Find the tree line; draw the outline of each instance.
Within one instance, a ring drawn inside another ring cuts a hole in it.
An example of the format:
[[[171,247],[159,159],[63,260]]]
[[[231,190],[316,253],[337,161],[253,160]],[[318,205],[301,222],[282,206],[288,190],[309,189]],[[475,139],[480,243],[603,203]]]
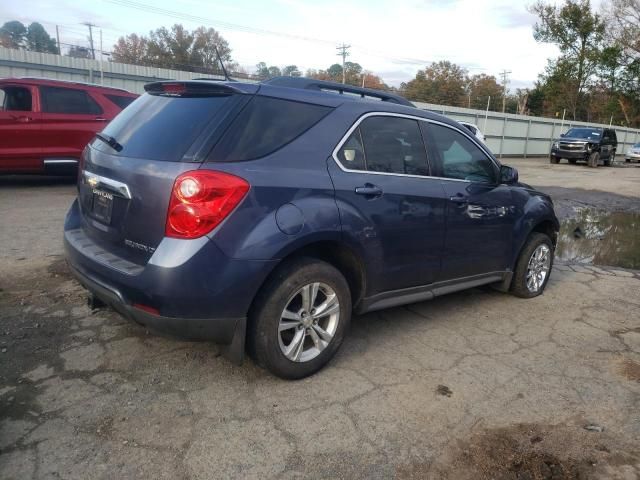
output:
[[[148,35],[131,34],[119,38],[111,53],[111,61],[205,73],[222,73],[216,54],[216,48],[229,73],[259,80],[277,76],[302,76],[339,82],[344,78],[347,84],[394,91],[414,101],[490,110],[550,117],[565,116],[574,120],[640,126],[640,0],[610,0],[600,12],[595,11],[589,0],[566,0],[558,5],[539,0],[528,9],[538,17],[532,33],[537,42],[556,44],[561,54],[550,60],[532,88],[508,92],[494,76],[483,73],[472,75],[463,67],[448,61],[434,63],[418,71],[412,80],[402,83],[399,88],[388,86],[383,79],[355,62],[345,62],[344,66],[336,63],[324,69],[309,69],[303,72],[295,65],[277,66],[259,62],[253,72],[248,72],[233,60],[231,46],[217,30],[203,26],[191,31],[179,24],[150,31]],[[0,46],[53,53],[59,53],[56,43],[39,23],[35,22],[27,26],[13,20],[0,27]],[[88,56],[87,48],[78,47],[67,52],[73,56]]]

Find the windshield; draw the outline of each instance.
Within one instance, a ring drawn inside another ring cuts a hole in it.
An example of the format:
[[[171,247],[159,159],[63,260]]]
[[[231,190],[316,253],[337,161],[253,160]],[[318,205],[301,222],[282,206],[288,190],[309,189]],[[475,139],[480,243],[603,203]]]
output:
[[[579,138],[591,140],[599,140],[601,137],[601,131],[596,129],[584,128],[571,128],[565,135],[565,137],[575,138]]]

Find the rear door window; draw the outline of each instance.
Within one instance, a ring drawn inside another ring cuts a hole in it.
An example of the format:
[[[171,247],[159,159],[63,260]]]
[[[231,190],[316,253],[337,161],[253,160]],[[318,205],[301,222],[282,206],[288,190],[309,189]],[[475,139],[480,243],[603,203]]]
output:
[[[210,129],[210,125],[218,115],[227,111],[233,101],[234,95],[220,95],[185,97],[176,97],[145,94],[136,100],[107,125],[103,132],[112,137],[123,147],[120,151],[116,151],[103,142],[94,140],[92,147],[113,155],[163,161],[181,161],[189,148],[206,128]]]
[[[314,125],[333,108],[323,106],[261,96],[255,96],[245,107],[236,118],[220,140],[210,156],[209,161],[245,161],[263,157],[276,151],[292,141]]]
[[[77,89],[44,86],[40,88],[42,100],[42,112],[47,113],[72,114],[97,115],[103,113],[102,109],[90,95],[86,91]]]
[[[365,119],[338,151],[338,157],[342,165],[348,169],[397,174],[403,174],[429,176],[429,168],[424,144],[418,122],[411,119],[387,116],[373,116]]]
[[[7,86],[0,89],[0,98],[2,102],[2,109],[8,111],[32,111],[32,95],[29,88],[17,86]]]

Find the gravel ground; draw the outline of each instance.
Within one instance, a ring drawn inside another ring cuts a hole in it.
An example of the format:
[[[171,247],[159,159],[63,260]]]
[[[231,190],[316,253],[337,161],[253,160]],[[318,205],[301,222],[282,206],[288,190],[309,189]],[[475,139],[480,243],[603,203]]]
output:
[[[70,277],[61,255],[61,224],[74,195],[73,183],[49,179],[0,177],[0,478],[106,478],[442,478],[561,479],[596,478],[631,479],[640,477],[640,271],[566,264],[556,265],[545,295],[526,301],[489,290],[476,289],[401,308],[395,308],[354,318],[352,329],[336,359],[320,373],[303,381],[287,382],[272,377],[249,361],[239,368],[220,357],[217,346],[154,336],[108,310],[88,311],[83,290]],[[565,165],[549,167],[543,160],[504,159],[520,171],[522,180],[551,193],[561,216],[567,218],[580,205],[605,210],[640,211],[640,168],[591,169]]]

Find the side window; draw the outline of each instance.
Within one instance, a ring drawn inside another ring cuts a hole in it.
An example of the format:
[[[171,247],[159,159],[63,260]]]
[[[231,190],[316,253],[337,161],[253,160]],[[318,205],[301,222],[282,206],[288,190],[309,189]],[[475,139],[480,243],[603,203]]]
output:
[[[429,142],[439,162],[442,176],[446,178],[459,179],[483,183],[495,183],[497,173],[494,164],[485,153],[466,137],[454,129],[434,124],[430,124],[428,128],[429,134]]]
[[[104,96],[109,100],[116,105],[121,109],[125,108],[137,98],[124,96],[119,95],[105,94]]]
[[[88,93],[82,90],[68,88],[50,87],[40,87],[42,99],[42,111],[46,113],[81,114],[97,115],[102,113],[102,109]]]
[[[3,110],[10,111],[32,111],[32,97],[30,89],[24,87],[12,86],[8,86],[1,89],[0,98],[2,98],[2,104]]]
[[[426,156],[426,152],[419,126],[418,121],[404,118],[384,116],[366,118],[359,126],[364,147],[366,171],[419,175],[430,175]]]
[[[345,168],[352,170],[366,170],[365,156],[360,129],[358,127],[350,136],[340,149],[338,155],[340,162]]]
[[[238,115],[218,143],[210,157],[210,161],[242,161],[256,159],[267,155],[281,148],[296,138],[314,125],[330,111],[331,107],[261,96],[255,96]]]

